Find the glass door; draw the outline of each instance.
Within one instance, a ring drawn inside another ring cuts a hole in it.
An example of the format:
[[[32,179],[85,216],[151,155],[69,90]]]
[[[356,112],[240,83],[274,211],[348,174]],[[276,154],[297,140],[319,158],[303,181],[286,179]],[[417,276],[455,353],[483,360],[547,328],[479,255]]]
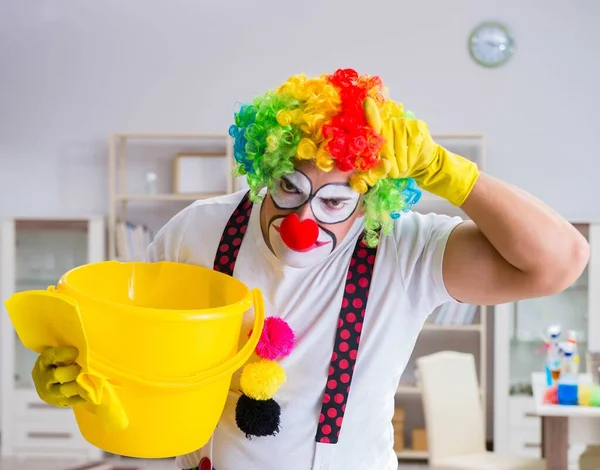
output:
[[[545,368],[545,355],[544,340],[546,336],[548,327],[552,325],[560,325],[561,331],[560,342],[566,341],[570,331],[574,331],[578,344],[578,353],[580,357],[580,371],[584,372],[586,368],[586,362],[588,322],[588,308],[589,291],[588,287],[589,271],[587,267],[578,280],[562,292],[555,295],[516,302],[509,320],[510,348],[510,395],[531,395],[531,373],[536,372],[543,372]],[[587,225],[576,226],[587,237],[588,233]]]
[[[72,268],[86,263],[88,258],[88,221],[22,219],[15,221],[15,291],[19,292],[31,290],[45,290],[51,285],[55,285],[63,274]],[[14,371],[15,389],[33,388],[31,373],[37,354],[24,348],[15,333],[15,356]]]

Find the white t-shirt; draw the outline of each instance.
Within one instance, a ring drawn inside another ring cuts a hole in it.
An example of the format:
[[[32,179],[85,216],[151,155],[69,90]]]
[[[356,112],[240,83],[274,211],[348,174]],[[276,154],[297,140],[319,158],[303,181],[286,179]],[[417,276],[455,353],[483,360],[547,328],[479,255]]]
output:
[[[280,362],[287,375],[287,380],[274,398],[282,407],[281,430],[276,436],[247,439],[235,424],[235,407],[239,394],[239,370],[234,376],[229,397],[212,443],[212,459],[215,470],[307,470],[314,468],[332,470],[397,470],[397,458],[393,449],[393,428],[391,423],[397,386],[425,320],[438,305],[455,300],[447,293],[442,277],[442,260],[448,236],[462,219],[433,214],[404,213],[397,221],[393,233],[381,237],[361,338],[360,349],[339,441],[336,445],[317,444],[315,438],[334,341],[347,270],[356,242],[362,233],[362,219],[357,220],[348,235],[326,259],[308,268],[292,268],[279,261],[267,247],[260,229],[260,206],[255,204],[233,274],[250,288],[261,288],[265,302],[265,315],[283,317],[296,333],[297,343],[291,355]],[[222,197],[195,202],[180,212],[159,231],[148,251],[148,261],[165,260],[212,267],[219,241],[226,223],[244,195],[243,191]],[[177,459],[180,468],[190,468],[190,461],[198,462],[198,455]],[[250,311],[244,321],[243,336],[251,328],[253,317]]]

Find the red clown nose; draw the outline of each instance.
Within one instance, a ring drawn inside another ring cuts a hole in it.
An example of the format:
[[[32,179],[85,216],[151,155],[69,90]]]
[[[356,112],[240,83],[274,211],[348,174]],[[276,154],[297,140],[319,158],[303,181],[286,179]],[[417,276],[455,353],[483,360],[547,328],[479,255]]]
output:
[[[290,249],[297,251],[303,251],[307,250],[313,246],[317,240],[319,232],[318,226],[314,220],[307,219],[301,222],[297,214],[293,213],[284,218],[280,226],[280,234],[283,241]]]

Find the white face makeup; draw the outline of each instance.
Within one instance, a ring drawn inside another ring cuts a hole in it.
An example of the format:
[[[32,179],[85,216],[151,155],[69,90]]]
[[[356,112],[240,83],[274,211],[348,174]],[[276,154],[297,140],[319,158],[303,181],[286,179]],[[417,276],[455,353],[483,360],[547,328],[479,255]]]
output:
[[[340,183],[329,183],[320,187],[313,193],[312,182],[305,174],[297,169],[294,173],[282,177],[277,188],[270,193],[272,201],[277,208],[284,211],[296,211],[308,203],[319,230],[317,239],[313,246],[304,251],[296,251],[287,246],[281,236],[279,229],[282,221],[287,215],[276,216],[268,222],[268,235],[270,244],[275,255],[290,266],[300,268],[312,265],[324,259],[333,251],[337,244],[335,234],[325,228],[320,224],[331,225],[341,223],[349,219],[357,209],[360,198],[360,194],[350,188],[348,184]]]

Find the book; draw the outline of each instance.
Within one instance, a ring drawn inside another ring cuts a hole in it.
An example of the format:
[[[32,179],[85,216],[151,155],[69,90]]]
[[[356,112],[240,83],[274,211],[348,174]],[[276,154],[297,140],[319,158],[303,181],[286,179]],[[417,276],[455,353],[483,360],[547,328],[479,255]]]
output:
[[[145,226],[128,222],[123,222],[119,221],[116,227],[116,250],[117,258],[121,261],[145,261],[147,249],[153,237],[151,233]]]

